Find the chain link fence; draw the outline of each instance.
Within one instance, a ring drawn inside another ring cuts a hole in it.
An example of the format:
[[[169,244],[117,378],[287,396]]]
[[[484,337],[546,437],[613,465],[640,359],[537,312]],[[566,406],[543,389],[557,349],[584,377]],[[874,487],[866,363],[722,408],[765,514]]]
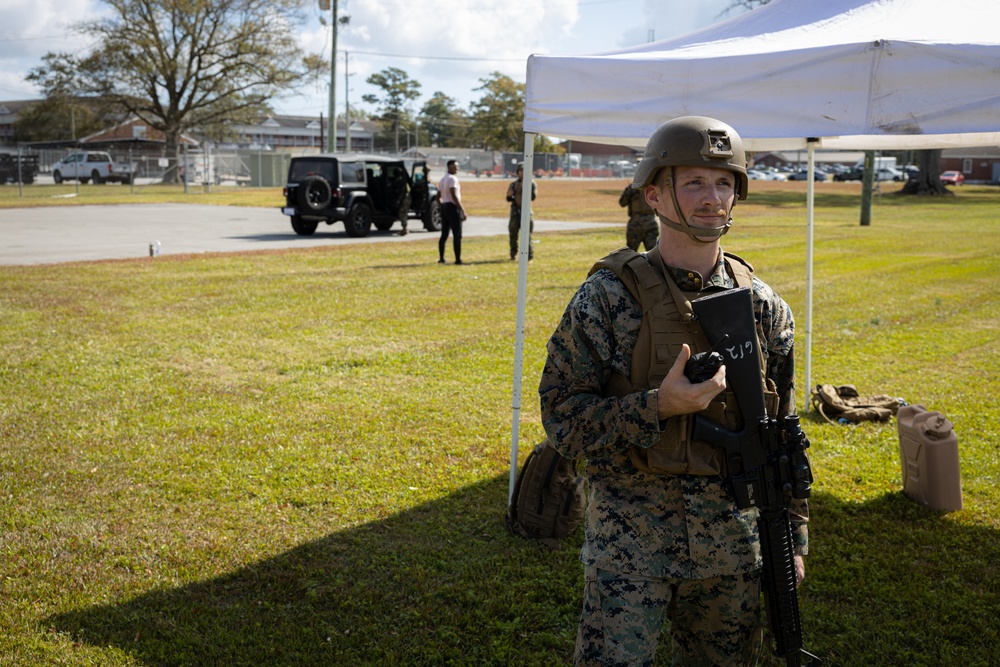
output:
[[[113,162],[132,165],[133,187],[140,191],[145,187],[157,184],[183,185],[187,189],[194,186],[201,191],[217,186],[280,187],[284,185],[291,158],[296,155],[317,152],[308,148],[294,152],[206,147],[198,149],[183,146],[180,157],[157,155],[130,147],[101,146],[65,148],[0,147],[0,184],[48,185],[53,183],[53,166],[72,152],[95,150],[110,153]],[[441,175],[446,171],[446,163],[452,159],[458,160],[460,170],[476,176],[511,177],[521,159],[521,154],[468,149],[414,148],[403,153],[404,158],[427,160],[428,166]],[[569,156],[550,154],[535,155],[536,176],[559,176],[593,178],[612,178],[631,177],[635,163],[620,156],[600,156],[575,153]]]

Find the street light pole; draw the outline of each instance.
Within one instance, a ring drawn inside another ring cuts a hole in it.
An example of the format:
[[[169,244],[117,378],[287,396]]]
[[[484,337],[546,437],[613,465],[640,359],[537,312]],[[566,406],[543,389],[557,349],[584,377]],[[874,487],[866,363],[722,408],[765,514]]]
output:
[[[349,100],[349,76],[348,72],[349,60],[349,55],[347,51],[345,51],[345,151],[349,153],[351,150],[351,126]]]
[[[327,139],[327,152],[333,153],[336,152],[336,97],[335,93],[336,87],[336,56],[337,52],[338,10],[338,0],[333,0],[332,5],[332,17],[331,28],[332,36],[331,59],[331,74],[329,96],[329,129]]]

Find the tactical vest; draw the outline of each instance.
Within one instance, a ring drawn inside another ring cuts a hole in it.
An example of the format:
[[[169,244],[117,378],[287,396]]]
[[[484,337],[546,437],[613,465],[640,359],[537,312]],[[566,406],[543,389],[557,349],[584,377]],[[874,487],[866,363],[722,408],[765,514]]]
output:
[[[632,356],[630,378],[614,371],[603,389],[604,395],[621,397],[637,392],[658,388],[679,354],[683,343],[690,345],[692,354],[709,351],[711,347],[691,308],[691,300],[709,293],[683,291],[677,286],[656,250],[641,255],[627,248],[621,248],[597,262],[591,270],[591,274],[604,267],[614,271],[640,305],[643,315]],[[659,442],[650,448],[630,447],[630,460],[640,471],[660,474],[726,475],[724,457],[709,443],[691,438],[693,415],[678,415],[667,420]],[[733,431],[742,428],[741,418],[732,392],[728,388],[713,399],[708,408],[697,413]],[[769,415],[776,416],[778,396],[771,381],[766,378],[766,349],[762,327],[758,321],[757,332],[761,377],[765,390],[765,402]],[[738,287],[751,287],[753,268],[738,256],[724,253],[725,268]]]

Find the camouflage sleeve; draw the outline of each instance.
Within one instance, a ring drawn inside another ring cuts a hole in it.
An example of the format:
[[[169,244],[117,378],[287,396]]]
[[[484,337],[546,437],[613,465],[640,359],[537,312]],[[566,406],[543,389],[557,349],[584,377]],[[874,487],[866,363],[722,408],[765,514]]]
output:
[[[631,199],[632,194],[632,190],[631,186],[626,186],[619,198],[619,203],[620,207],[624,207],[628,206]]]
[[[766,338],[767,352],[767,376],[775,383],[780,400],[778,415],[779,419],[795,412],[794,359],[794,320],[790,307],[764,283],[755,278],[754,283],[763,330]]]
[[[604,397],[602,390],[614,370],[628,374],[632,349],[641,319],[638,304],[613,272],[605,269],[594,274],[584,283],[571,301],[547,346],[547,359],[542,373],[539,390],[543,426],[553,446],[565,456],[572,458],[592,457],[631,446],[650,447],[660,439],[655,390],[638,392],[622,397]]]
[[[761,323],[767,340],[768,361],[767,366],[767,376],[774,381],[780,398],[778,416],[779,420],[788,415],[795,413],[794,356],[794,320],[790,307],[765,284],[754,278],[754,288],[760,308]],[[797,555],[806,555],[808,551],[808,523],[809,513],[807,500],[792,499],[789,506],[793,534],[794,550]]]

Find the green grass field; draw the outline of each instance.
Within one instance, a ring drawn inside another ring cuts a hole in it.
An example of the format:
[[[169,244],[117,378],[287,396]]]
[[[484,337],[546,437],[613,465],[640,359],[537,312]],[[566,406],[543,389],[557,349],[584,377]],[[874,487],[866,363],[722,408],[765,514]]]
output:
[[[204,255],[0,269],[0,664],[21,666],[356,665],[549,665],[569,663],[582,591],[581,530],[556,551],[509,535],[503,525],[509,467],[517,266],[507,260],[506,238],[467,238],[461,267],[432,264],[434,240],[231,255]],[[835,427],[809,414],[805,419],[815,476],[807,578],[799,590],[807,647],[831,665],[923,667],[1000,665],[1000,425],[1000,285],[1000,190],[970,185],[942,198],[880,197],[868,228],[858,226],[858,189],[825,183],[817,189],[812,382],[855,383],[862,392],[883,391],[946,413],[958,432],[965,508],[948,515],[930,511],[902,495],[896,422]],[[521,459],[541,437],[536,390],[548,335],[593,261],[623,243],[624,229],[539,234],[528,282]],[[739,205],[725,248],[746,257],[795,310],[804,345],[805,269],[804,188],[765,184]],[[563,186],[546,181],[539,198],[619,218],[618,183]],[[504,185],[471,183],[468,192],[492,192]]]

